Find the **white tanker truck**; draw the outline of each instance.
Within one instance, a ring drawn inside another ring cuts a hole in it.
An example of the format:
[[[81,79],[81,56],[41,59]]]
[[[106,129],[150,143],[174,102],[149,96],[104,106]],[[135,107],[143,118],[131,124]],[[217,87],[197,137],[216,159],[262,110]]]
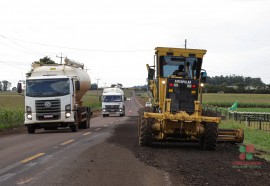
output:
[[[125,116],[125,98],[124,93],[122,89],[117,87],[113,87],[111,88],[106,88],[103,90],[102,97],[102,113],[103,117],[109,116],[111,114],[117,114],[122,117]]]
[[[18,93],[25,93],[25,121],[24,123],[28,130],[28,133],[35,133],[36,129],[44,128],[44,130],[53,130],[59,127],[70,127],[72,132],[76,132],[80,127],[85,129],[90,127],[91,110],[90,107],[82,107],[82,98],[90,88],[91,83],[90,78],[86,71],[83,70],[84,65],[68,59],[66,57],[64,65],[55,64],[49,65],[38,65],[34,64],[30,77],[27,78],[25,82],[25,90],[23,91],[22,83],[18,82]]]

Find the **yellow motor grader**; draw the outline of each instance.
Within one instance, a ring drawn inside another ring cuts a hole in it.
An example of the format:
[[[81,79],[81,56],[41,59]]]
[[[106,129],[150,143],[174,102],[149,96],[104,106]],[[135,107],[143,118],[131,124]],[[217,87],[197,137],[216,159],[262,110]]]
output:
[[[203,85],[206,81],[206,71],[201,69],[204,55],[206,54],[206,50],[198,49],[170,48],[158,47],[155,50],[154,66],[149,66],[147,63],[148,77],[148,93],[152,103],[150,107],[145,107],[139,111],[138,133],[139,137],[139,144],[142,146],[151,146],[153,142],[172,141],[198,141],[202,149],[213,150],[216,148],[217,141],[228,141],[242,143],[244,138],[244,134],[243,130],[230,130],[219,129],[219,125],[221,121],[220,117],[208,115],[202,108],[202,89]]]

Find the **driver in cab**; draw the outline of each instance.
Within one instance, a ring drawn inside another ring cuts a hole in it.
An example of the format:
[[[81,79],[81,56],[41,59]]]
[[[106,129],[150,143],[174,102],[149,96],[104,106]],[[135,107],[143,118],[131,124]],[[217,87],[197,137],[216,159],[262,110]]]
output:
[[[185,68],[184,65],[180,64],[182,65],[179,65],[178,70],[175,70],[173,73],[173,75],[178,76],[184,78],[188,75],[186,71],[185,72]]]

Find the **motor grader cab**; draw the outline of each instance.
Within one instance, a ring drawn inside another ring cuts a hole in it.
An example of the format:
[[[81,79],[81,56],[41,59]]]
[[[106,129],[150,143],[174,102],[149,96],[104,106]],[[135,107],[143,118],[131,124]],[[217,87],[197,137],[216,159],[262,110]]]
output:
[[[152,103],[152,107],[142,109],[139,113],[138,132],[140,145],[145,146],[150,146],[153,142],[166,141],[198,141],[202,148],[208,150],[214,150],[218,140],[224,141],[243,142],[243,130],[220,130],[218,126],[221,121],[219,117],[204,116],[202,108],[202,89],[203,85],[206,81],[206,71],[201,69],[204,55],[206,54],[206,50],[193,49],[171,48],[157,47],[155,50],[155,62],[154,66],[147,65],[148,73],[148,90]]]

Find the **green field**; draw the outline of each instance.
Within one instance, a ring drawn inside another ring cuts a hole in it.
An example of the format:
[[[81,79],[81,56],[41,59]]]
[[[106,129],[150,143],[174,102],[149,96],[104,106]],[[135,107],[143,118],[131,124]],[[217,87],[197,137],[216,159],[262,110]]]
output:
[[[241,108],[270,108],[270,95],[268,94],[226,94],[210,93],[206,93],[204,94],[203,95],[203,104],[207,104],[216,106],[221,107],[228,107],[232,106],[234,102],[238,102],[238,107]]]
[[[0,111],[0,130],[6,129],[9,128],[13,128],[22,125],[24,120],[24,97],[14,92],[1,92],[0,95],[0,106],[1,104]]]

